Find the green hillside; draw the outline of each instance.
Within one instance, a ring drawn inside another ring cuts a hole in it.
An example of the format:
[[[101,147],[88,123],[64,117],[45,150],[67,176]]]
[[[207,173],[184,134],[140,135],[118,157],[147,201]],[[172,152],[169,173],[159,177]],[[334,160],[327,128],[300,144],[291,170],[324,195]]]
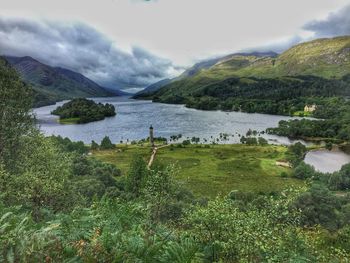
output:
[[[254,78],[261,79],[279,78],[288,76],[300,78],[298,76],[316,76],[327,79],[340,79],[350,73],[350,36],[345,36],[328,39],[319,39],[297,45],[293,47],[276,57],[272,56],[255,56],[250,54],[246,55],[242,54],[233,55],[219,62],[207,69],[202,69],[193,75],[171,83],[163,87],[162,90],[155,94],[156,97],[160,97],[163,101],[172,94],[172,102],[178,102],[177,96],[185,97],[206,88],[206,86],[215,84],[218,85],[223,81],[229,78],[241,78],[241,82],[255,82]]]
[[[328,39],[319,39],[299,44],[293,47],[276,57],[237,56],[216,65],[205,71],[200,72],[201,76],[206,75],[211,78],[219,79],[232,76],[241,77],[272,77],[285,76],[308,75],[313,75],[326,78],[341,77],[350,72],[350,36],[345,36]]]

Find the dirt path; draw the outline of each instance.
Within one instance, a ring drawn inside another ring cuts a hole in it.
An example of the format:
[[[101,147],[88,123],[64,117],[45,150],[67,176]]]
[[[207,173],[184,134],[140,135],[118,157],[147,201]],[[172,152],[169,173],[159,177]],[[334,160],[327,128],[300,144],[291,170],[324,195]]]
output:
[[[154,161],[156,154],[159,148],[160,149],[166,147],[167,147],[171,144],[166,144],[168,145],[163,145],[159,147],[156,146],[154,147],[153,148],[151,156],[147,166],[147,167],[149,170],[152,165]]]

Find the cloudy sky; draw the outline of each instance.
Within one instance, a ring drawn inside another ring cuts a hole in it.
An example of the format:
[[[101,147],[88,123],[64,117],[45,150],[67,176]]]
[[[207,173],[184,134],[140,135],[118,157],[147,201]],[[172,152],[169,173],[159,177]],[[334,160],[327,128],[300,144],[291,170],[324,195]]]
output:
[[[280,52],[290,46],[299,42],[315,38],[350,34],[350,0],[192,0],[62,0],[58,1],[38,0],[0,0],[0,54],[19,56],[29,55],[49,65],[66,67],[84,74],[102,85],[113,88],[143,87],[163,78],[176,75],[195,62],[205,58],[241,51],[254,50],[272,50]]]

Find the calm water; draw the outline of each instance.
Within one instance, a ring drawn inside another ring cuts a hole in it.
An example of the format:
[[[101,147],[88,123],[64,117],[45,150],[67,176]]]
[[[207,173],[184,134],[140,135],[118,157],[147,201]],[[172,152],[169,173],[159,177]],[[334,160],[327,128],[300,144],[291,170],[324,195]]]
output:
[[[184,138],[194,136],[207,139],[211,141],[216,138],[222,133],[230,134],[228,141],[221,141],[221,143],[238,143],[240,138],[238,134],[245,135],[249,129],[260,131],[264,131],[267,127],[277,127],[279,120],[287,120],[291,117],[260,114],[252,114],[236,112],[204,111],[187,108],[181,105],[175,105],[155,103],[148,101],[133,100],[123,97],[115,97],[111,98],[96,98],[95,101],[105,103],[111,103],[116,107],[117,113],[116,117],[107,118],[101,121],[86,124],[72,125],[62,125],[57,122],[57,117],[49,113],[64,102],[57,103],[56,105],[34,109],[41,129],[46,135],[60,135],[76,141],[80,140],[89,143],[93,140],[99,143],[104,136],[109,136],[113,142],[127,141],[143,139],[148,137],[149,127],[152,124],[154,128],[155,136],[159,136],[169,138],[171,135],[182,134]],[[290,144],[292,141],[287,138],[265,134],[262,136],[268,139],[270,143],[283,144]]]
[[[345,164],[350,163],[350,154],[344,152],[337,148],[331,151],[325,150],[317,150],[308,152],[305,157],[305,163],[312,165],[317,170],[324,173],[338,171]]]

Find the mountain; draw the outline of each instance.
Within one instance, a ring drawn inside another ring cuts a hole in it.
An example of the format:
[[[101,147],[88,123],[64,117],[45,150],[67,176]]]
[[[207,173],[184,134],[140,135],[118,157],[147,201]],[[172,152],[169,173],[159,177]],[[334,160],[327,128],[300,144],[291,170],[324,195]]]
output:
[[[248,53],[234,54],[225,57],[215,61],[211,60],[205,64],[196,64],[192,69],[188,70],[187,77],[183,77],[164,86],[161,91],[163,97],[166,93],[179,94],[189,94],[204,88],[209,85],[216,84],[230,78],[279,78],[289,76],[317,76],[323,78],[330,79],[335,78],[339,79],[350,73],[350,36],[343,36],[334,38],[314,40],[296,45],[279,55],[271,54]],[[155,93],[155,97],[161,95]]]
[[[286,114],[303,109],[304,105],[310,101],[304,98],[340,96],[350,96],[350,36],[345,36],[329,39],[319,39],[296,45],[278,56],[262,55],[252,53],[248,54],[234,54],[221,59],[207,69],[203,68],[194,74],[172,82],[166,85],[159,90],[147,96],[157,102],[185,104],[189,107],[204,109],[242,110],[249,112],[256,112]],[[288,105],[287,111],[281,110],[281,104]]]
[[[145,89],[138,92],[132,97],[135,98],[140,98],[145,95],[148,95],[153,92],[157,91],[163,87],[173,81],[172,80],[172,79],[167,78],[162,80],[161,80],[146,87]]]
[[[31,85],[35,93],[34,97],[36,106],[40,106],[54,102],[59,100],[68,99],[79,97],[100,97],[121,95],[120,93],[108,90],[81,74],[61,67],[52,67],[42,63],[29,56],[23,57],[17,57],[5,56],[4,58],[13,66],[20,75],[23,81]]]

